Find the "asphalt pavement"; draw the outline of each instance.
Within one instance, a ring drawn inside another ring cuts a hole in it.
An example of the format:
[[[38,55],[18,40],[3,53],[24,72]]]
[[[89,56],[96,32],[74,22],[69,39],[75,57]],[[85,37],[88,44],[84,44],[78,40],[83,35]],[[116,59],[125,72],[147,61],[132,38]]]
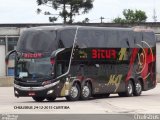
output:
[[[97,99],[91,98],[90,100],[84,101],[67,102],[65,98],[58,98],[53,102],[43,101],[45,102],[37,102],[33,101],[33,99],[29,97],[24,97],[16,98],[14,95],[13,87],[0,87],[0,113],[3,114],[54,114],[135,114],[139,113],[137,114],[143,113],[141,114],[149,113],[160,114],[160,82],[154,89],[147,91],[142,92],[142,95],[137,97],[133,96],[134,97],[120,97],[116,94],[110,94],[112,95],[108,98],[103,98]]]

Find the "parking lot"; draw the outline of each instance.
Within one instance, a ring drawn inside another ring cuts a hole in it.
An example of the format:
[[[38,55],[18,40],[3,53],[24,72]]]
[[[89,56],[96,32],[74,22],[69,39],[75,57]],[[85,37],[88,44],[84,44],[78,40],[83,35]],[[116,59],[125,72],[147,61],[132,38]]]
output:
[[[20,98],[16,98],[14,95],[13,87],[0,87],[0,113],[5,114],[5,113],[14,114],[43,114],[93,114],[109,114],[122,113],[120,114],[127,113],[160,113],[160,85],[159,83],[154,89],[147,91],[143,92],[141,96],[137,97],[120,97],[116,94],[111,95],[109,98],[105,98],[97,99],[91,98],[90,100],[84,101],[69,102],[64,99],[66,98],[59,98],[54,102],[50,102],[46,101],[37,103],[32,100],[32,98],[24,97]]]

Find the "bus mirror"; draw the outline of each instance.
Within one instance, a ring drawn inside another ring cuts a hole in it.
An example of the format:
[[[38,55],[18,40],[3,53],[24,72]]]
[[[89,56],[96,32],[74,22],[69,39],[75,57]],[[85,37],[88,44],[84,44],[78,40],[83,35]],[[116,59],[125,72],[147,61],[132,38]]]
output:
[[[11,50],[13,51],[8,52],[5,58],[5,63],[8,64],[10,55],[16,52],[16,50]]]

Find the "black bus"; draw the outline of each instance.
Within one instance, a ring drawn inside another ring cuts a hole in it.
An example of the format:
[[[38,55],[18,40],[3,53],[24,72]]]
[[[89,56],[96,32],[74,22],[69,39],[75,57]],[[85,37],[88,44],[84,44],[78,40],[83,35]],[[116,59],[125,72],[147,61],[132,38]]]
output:
[[[122,97],[126,96],[140,96],[142,91],[145,91],[154,88],[156,85],[156,40],[154,32],[148,29],[126,28],[95,27],[79,26],[47,26],[43,27],[35,27],[26,29],[20,36],[16,49],[8,53],[6,57],[6,62],[8,62],[10,54],[15,54],[15,67],[14,90],[15,97],[32,97],[36,101],[42,101],[46,99],[49,101],[54,101],[58,97],[66,97],[67,100],[74,101],[81,99],[82,100],[86,100],[92,97],[99,97],[103,96],[109,97],[110,94],[115,93]]]

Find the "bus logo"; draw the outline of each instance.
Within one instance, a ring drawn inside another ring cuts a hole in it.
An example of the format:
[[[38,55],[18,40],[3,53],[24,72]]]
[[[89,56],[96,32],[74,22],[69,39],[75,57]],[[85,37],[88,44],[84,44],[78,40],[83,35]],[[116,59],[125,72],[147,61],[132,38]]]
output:
[[[112,49],[93,49],[92,52],[92,58],[95,59],[109,59],[113,58],[116,59],[116,50]]]
[[[21,55],[25,58],[41,58],[42,56],[42,54],[40,53],[24,53]]]

